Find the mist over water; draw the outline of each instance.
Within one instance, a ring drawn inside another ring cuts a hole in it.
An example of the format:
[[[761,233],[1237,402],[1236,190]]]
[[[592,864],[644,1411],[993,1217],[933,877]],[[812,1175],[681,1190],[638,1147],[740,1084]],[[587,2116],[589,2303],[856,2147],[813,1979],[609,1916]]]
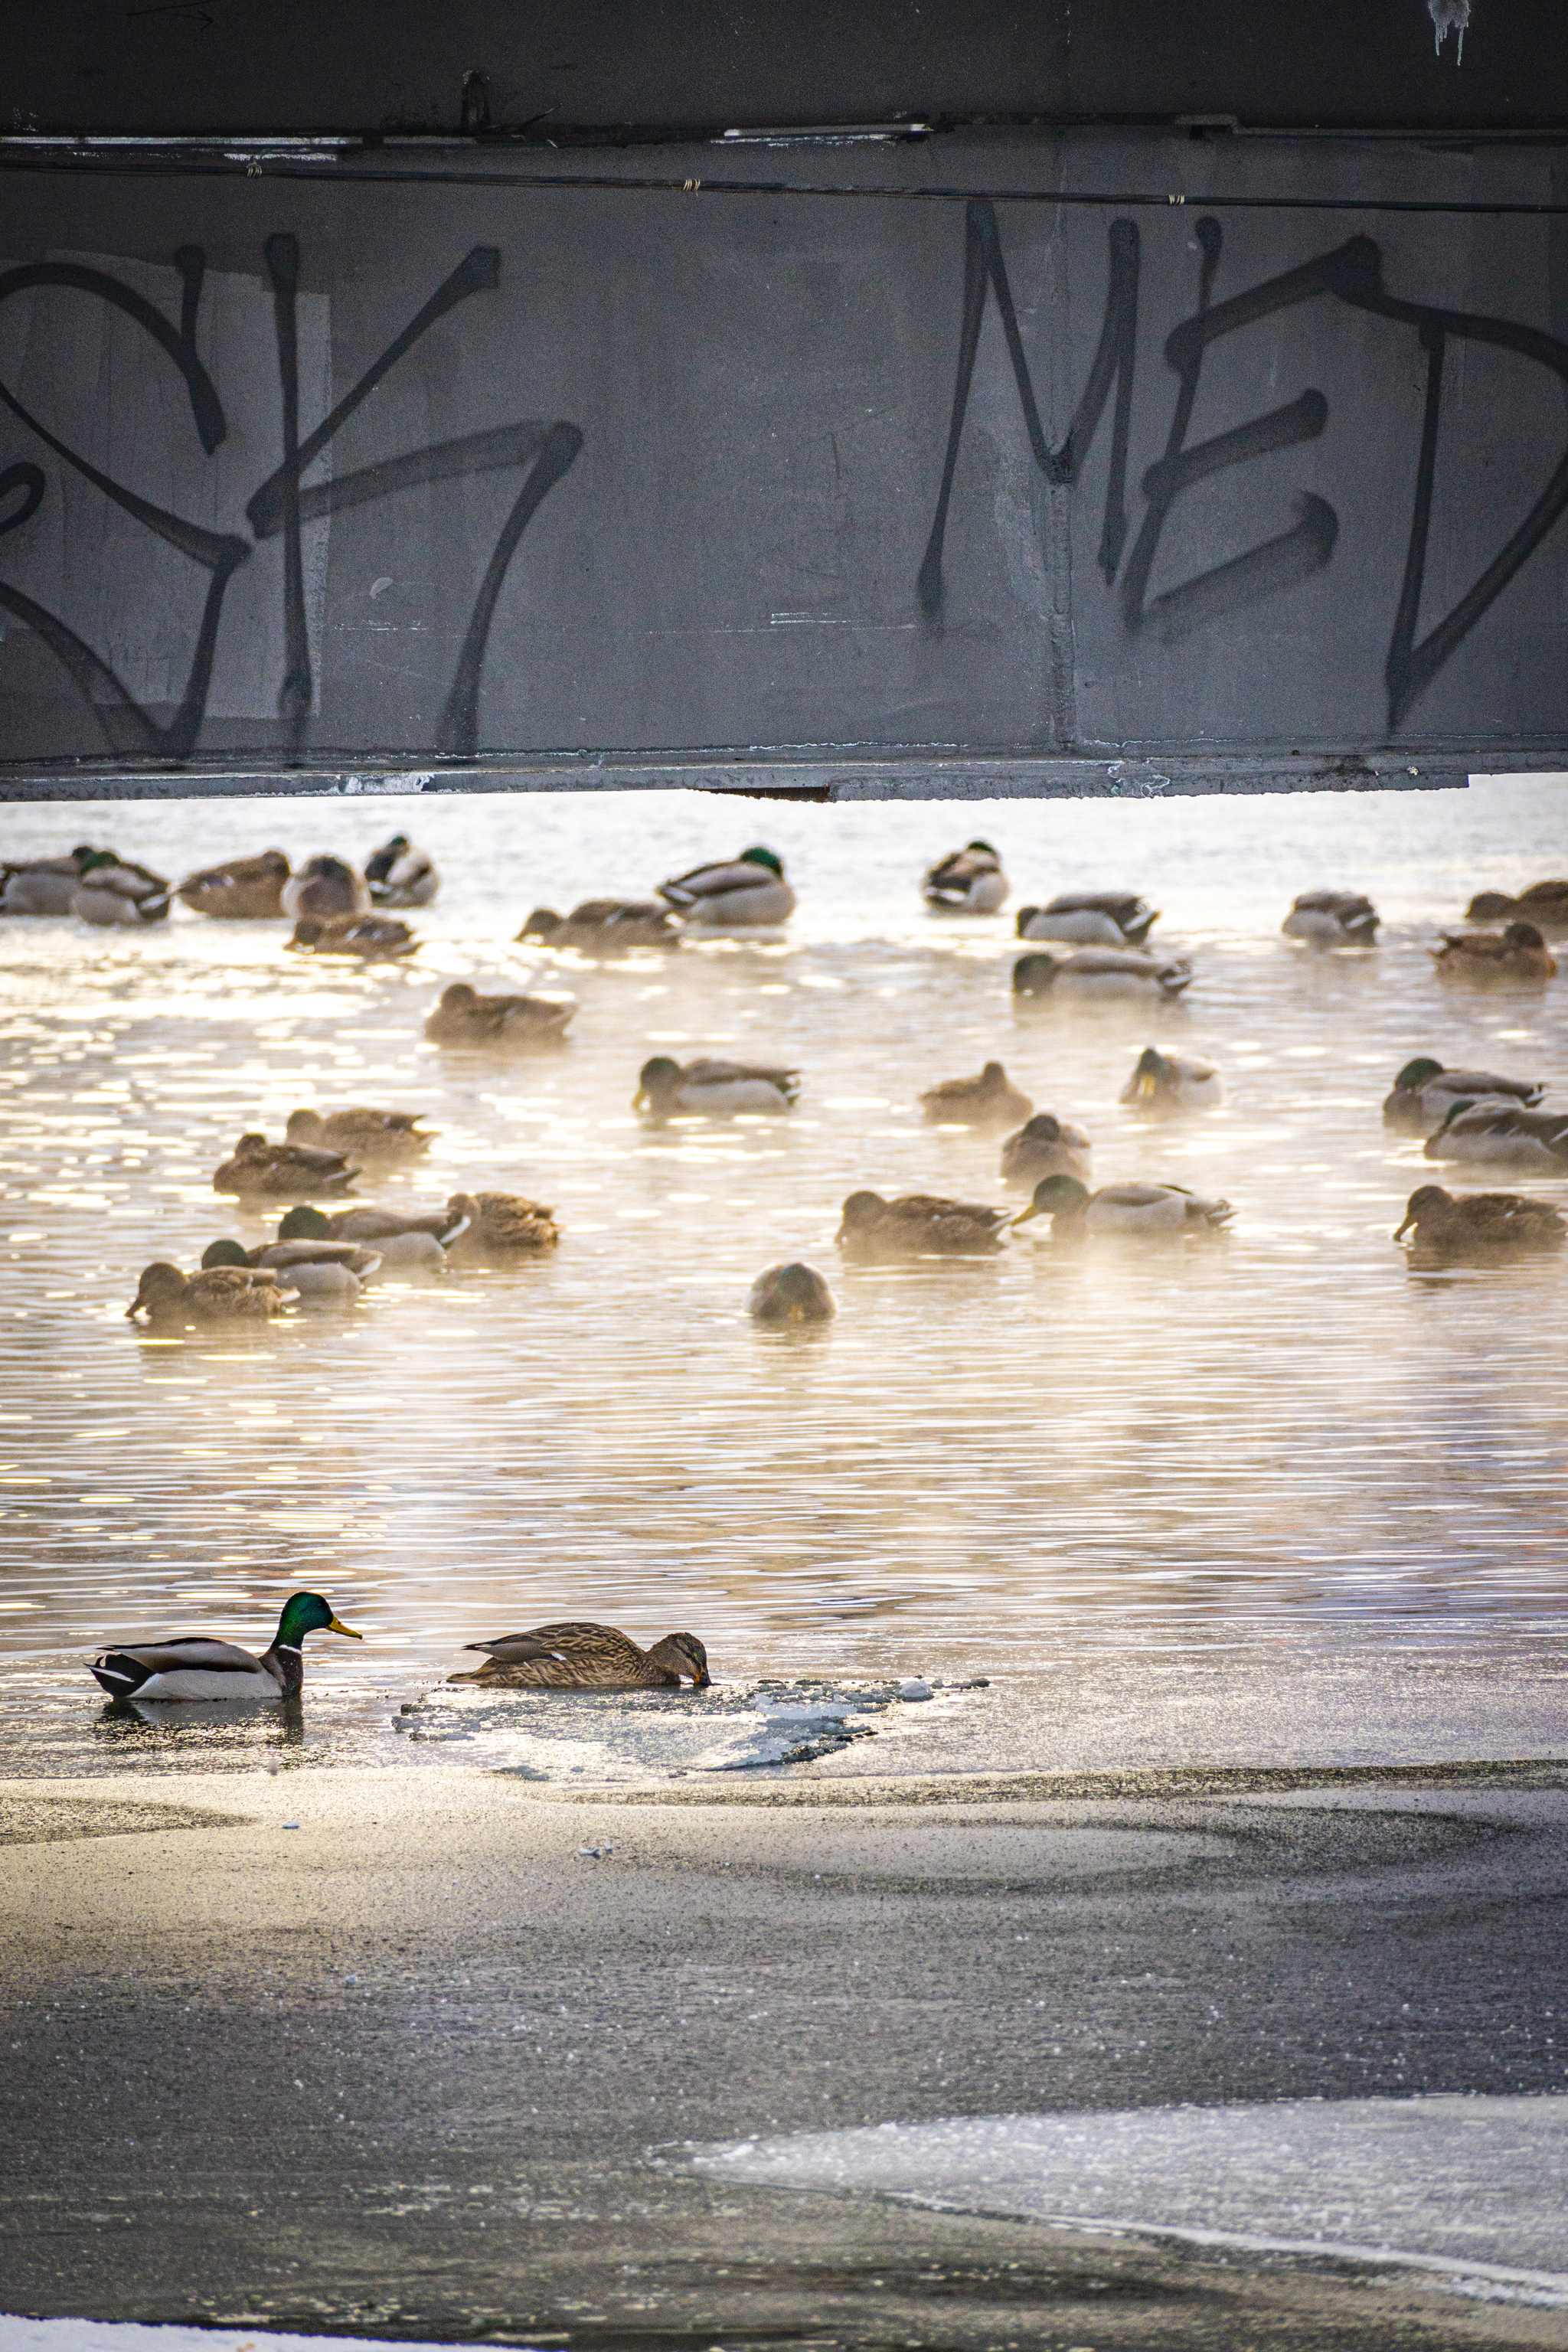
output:
[[[1390,1238],[1413,1186],[1430,1178],[1563,1196],[1551,1180],[1435,1169],[1379,1116],[1395,1069],[1418,1052],[1568,1085],[1561,981],[1536,995],[1443,988],[1426,951],[1476,890],[1568,871],[1561,784],[1531,779],[1442,793],[1141,803],[784,806],[676,793],[120,804],[14,809],[0,816],[0,859],[104,842],[172,877],[242,849],[364,856],[399,828],[434,853],[444,881],[408,965],[360,971],[284,953],[285,925],[213,924],[183,910],[144,934],[16,919],[0,929],[0,1751],[65,1769],[91,1748],[98,1702],[79,1661],[104,1642],[208,1629],[264,1647],[288,1590],[312,1585],[368,1637],[363,1651],[318,1637],[306,1657],[310,1720],[347,1755],[473,1639],[563,1616],[701,1635],[719,1678],[977,1674],[1062,1654],[1389,1640],[1536,1655],[1562,1605],[1561,1267],[1416,1276]],[[265,1330],[151,1339],[123,1319],[143,1264],[268,1236],[278,1217],[214,1195],[210,1175],[244,1129],[279,1135],[290,1108],[357,1102],[421,1110],[440,1138],[418,1169],[359,1181],[360,1199],[437,1207],[456,1189],[516,1190],[556,1207],[564,1239],[547,1263],[377,1285],[347,1314],[301,1309]],[[1000,1137],[930,1128],[918,1095],[995,1056],[1041,1108],[1089,1129],[1097,1183],[1165,1177],[1237,1205],[1231,1230],[1203,1244],[1062,1250],[1037,1222],[992,1262],[845,1273],[832,1244],[843,1196],[860,1186],[1025,1203],[998,1180]],[[801,902],[786,936],[592,964],[511,941],[531,907],[625,893],[757,839],[783,854]],[[1127,884],[1163,908],[1151,945],[1191,955],[1196,979],[1177,1005],[1014,1009],[1014,912],[1059,889]],[[646,1055],[711,1051],[792,1063],[804,1076],[793,1118],[646,1127],[630,1102]],[[424,1014],[451,978],[572,993],[580,1006],[565,1052],[509,1061],[436,1051],[421,1040]],[[1148,1042],[1215,1060],[1229,1093],[1219,1111],[1151,1127],[1115,1099]],[[978,834],[1002,849],[1014,893],[1000,918],[930,917],[917,884],[934,856]],[[1312,954],[1279,936],[1291,898],[1318,884],[1365,889],[1384,916],[1375,952]],[[784,1256],[826,1271],[841,1312],[824,1332],[759,1333],[744,1314],[751,1279]]]

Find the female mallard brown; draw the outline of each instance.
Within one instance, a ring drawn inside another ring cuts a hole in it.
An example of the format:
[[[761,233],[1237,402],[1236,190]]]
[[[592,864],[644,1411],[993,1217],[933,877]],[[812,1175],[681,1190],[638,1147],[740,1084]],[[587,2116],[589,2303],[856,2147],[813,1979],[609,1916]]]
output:
[[[374,914],[330,917],[307,916],[300,918],[287,944],[289,949],[303,953],[353,957],[364,961],[381,961],[399,958],[417,951],[418,941],[407,924],[394,917]]]
[[[1531,886],[1516,898],[1496,891],[1483,891],[1473,897],[1466,911],[1467,923],[1488,923],[1522,919],[1553,931],[1568,929],[1568,879],[1548,879]]]
[[[274,1271],[225,1263],[207,1267],[188,1277],[168,1262],[154,1262],[142,1271],[136,1297],[126,1312],[127,1320],[144,1314],[149,1323],[174,1321],[262,1321],[282,1311],[285,1301]]]
[[[1224,1100],[1224,1085],[1215,1066],[1196,1058],[1165,1055],[1151,1045],[1143,1050],[1131,1076],[1118,1096],[1119,1101],[1153,1116],[1169,1116],[1189,1108],[1213,1108]]]
[[[837,1241],[847,1260],[859,1263],[883,1263],[913,1257],[992,1255],[1002,1250],[1005,1228],[1012,1222],[1011,1212],[934,1196],[912,1195],[888,1200],[871,1191],[859,1191],[846,1198]]]
[[[231,1157],[216,1171],[213,1180],[214,1192],[242,1196],[249,1194],[290,1200],[307,1199],[346,1192],[362,1171],[338,1152],[291,1143],[269,1143],[260,1132],[242,1135]]]
[[[1568,1226],[1560,1212],[1549,1203],[1503,1192],[1455,1197],[1440,1186],[1427,1184],[1413,1192],[1394,1240],[1410,1236],[1412,1254],[1454,1256],[1469,1253],[1491,1255],[1543,1253],[1562,1248]]]
[[[417,1125],[424,1114],[354,1106],[324,1114],[313,1108],[298,1108],[289,1115],[285,1130],[289,1142],[337,1151],[355,1160],[408,1159],[426,1152],[436,1137]]]
[[[237,857],[193,874],[178,886],[175,895],[195,912],[218,919],[275,919],[282,917],[281,889],[289,877],[289,862],[283,851],[272,849],[252,856]]]
[[[536,939],[556,950],[572,949],[587,955],[614,956],[639,947],[674,948],[679,944],[680,931],[668,909],[654,901],[620,901],[605,898],[579,903],[564,919],[550,908],[534,908],[518,937],[520,942]]]
[[[1080,947],[1102,946],[1141,948],[1159,916],[1142,897],[1129,891],[1070,892],[1056,895],[1045,908],[1027,907],[1018,912],[1016,928],[1018,938],[1030,940],[1056,940]]]
[[[679,1687],[684,1675],[700,1690],[711,1686],[704,1645],[689,1633],[669,1633],[647,1652],[616,1628],[588,1622],[569,1622],[543,1625],[528,1632],[465,1645],[467,1649],[489,1653],[488,1663],[478,1670],[451,1676],[449,1681],[521,1688],[617,1690]]]
[[[1432,951],[1440,979],[1483,984],[1500,982],[1542,986],[1556,974],[1557,965],[1538,928],[1529,921],[1514,921],[1500,933],[1480,931],[1445,936],[1443,947]]]
[[[1032,1100],[1009,1080],[1000,1061],[989,1061],[977,1076],[947,1080],[929,1088],[919,1097],[928,1122],[978,1128],[1010,1126],[1028,1119],[1034,1110]]]
[[[1083,1129],[1045,1113],[1033,1116],[1015,1133],[1004,1140],[1000,1171],[1004,1181],[1034,1185],[1049,1174],[1067,1174],[1087,1181],[1090,1169],[1091,1141]]]
[[[447,1211],[458,1221],[447,1244],[454,1257],[491,1260],[540,1255],[557,1246],[561,1234],[552,1209],[508,1192],[484,1192],[477,1194],[462,1193],[452,1195]]]
[[[368,913],[372,901],[365,881],[344,860],[330,855],[313,856],[281,886],[280,896],[283,914],[297,921],[302,918],[330,919]]]
[[[530,1050],[560,1045],[576,1007],[571,1003],[524,994],[480,995],[466,982],[448,984],[425,1024],[425,1038],[437,1045]]]
[[[274,1640],[259,1657],[237,1645],[205,1637],[168,1637],[145,1644],[107,1650],[91,1662],[89,1671],[113,1700],[241,1701],[298,1699],[302,1686],[302,1642],[310,1631],[328,1630],[358,1641],[364,1637],[338,1620],[328,1602],[319,1594],[300,1591],[284,1602]]]

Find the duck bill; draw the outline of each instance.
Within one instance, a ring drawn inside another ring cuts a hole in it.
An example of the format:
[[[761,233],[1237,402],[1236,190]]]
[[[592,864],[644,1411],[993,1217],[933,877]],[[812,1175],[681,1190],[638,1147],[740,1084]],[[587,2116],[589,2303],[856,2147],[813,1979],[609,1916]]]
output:
[[[711,1688],[711,1676],[705,1669],[693,1676],[693,1689],[700,1691]]]
[[[1012,1217],[1012,1225],[1016,1226],[1038,1217],[1046,1213],[1032,1203]]]
[[[1152,1074],[1144,1074],[1140,1078],[1138,1087],[1138,1098],[1142,1101],[1153,1100],[1157,1092],[1157,1083]]]
[[[333,1615],[330,1620],[328,1630],[353,1639],[363,1640],[365,1636],[343,1623]]]
[[[1399,1227],[1395,1229],[1393,1238],[1396,1241],[1402,1240],[1410,1230],[1415,1222],[1412,1215],[1406,1214]]]
[[[649,1098],[646,1089],[640,1087],[632,1099],[632,1107],[636,1109],[642,1109],[650,1107]]]

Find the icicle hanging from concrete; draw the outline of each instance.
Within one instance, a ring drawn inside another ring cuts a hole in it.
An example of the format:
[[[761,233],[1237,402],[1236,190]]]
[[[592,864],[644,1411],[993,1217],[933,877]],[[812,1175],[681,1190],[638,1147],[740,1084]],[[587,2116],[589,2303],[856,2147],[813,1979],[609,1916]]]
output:
[[[1457,37],[1456,65],[1462,64],[1463,43],[1470,15],[1469,0],[1427,0],[1428,11],[1435,27],[1435,47],[1440,55],[1449,30],[1453,30]]]

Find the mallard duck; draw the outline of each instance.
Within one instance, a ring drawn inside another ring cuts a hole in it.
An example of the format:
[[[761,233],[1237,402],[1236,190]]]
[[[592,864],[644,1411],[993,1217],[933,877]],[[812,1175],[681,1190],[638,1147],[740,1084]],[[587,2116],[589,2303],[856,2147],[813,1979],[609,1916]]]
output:
[[[1373,946],[1380,919],[1371,901],[1361,894],[1320,888],[1298,895],[1280,929],[1285,936],[1321,947]]]
[[[748,1311],[756,1321],[770,1324],[821,1323],[834,1318],[837,1309],[824,1276],[800,1261],[773,1265],[757,1277],[749,1294]]]
[[[1080,946],[1142,947],[1159,913],[1134,892],[1108,891],[1059,893],[1043,908],[1031,907],[1021,909],[1015,924],[1018,938],[1033,940],[1056,940]]]
[[[191,875],[179,885],[174,895],[196,913],[220,919],[275,919],[283,914],[281,889],[290,876],[288,857],[281,850],[271,849],[256,856],[234,858]]]
[[[642,947],[673,948],[679,945],[680,931],[669,909],[653,901],[621,901],[605,898],[579,903],[566,918],[545,907],[533,909],[518,936],[520,942],[536,939],[555,949],[571,949],[588,955],[614,956]]]
[[[1530,1254],[1560,1249],[1568,1232],[1568,1223],[1554,1206],[1506,1192],[1454,1196],[1439,1186],[1427,1183],[1412,1193],[1394,1239],[1411,1238],[1412,1255]]]
[[[1036,1114],[1003,1143],[1000,1171],[1005,1181],[1035,1184],[1047,1174],[1068,1173],[1087,1181],[1089,1172],[1091,1144],[1082,1128],[1062,1122],[1049,1113]]]
[[[1542,985],[1555,975],[1558,967],[1538,928],[1531,922],[1514,921],[1500,934],[1484,931],[1445,936],[1442,948],[1432,950],[1439,979],[1482,984],[1500,982]]]
[[[919,1194],[888,1200],[871,1191],[858,1191],[845,1199],[837,1243],[850,1262],[880,1262],[919,1256],[982,1256],[1000,1252],[1012,1214],[1006,1210]]]
[[[496,1192],[454,1194],[448,1207],[462,1218],[447,1244],[455,1255],[488,1259],[540,1255],[557,1246],[561,1235],[553,1210],[521,1196]]]
[[[928,1122],[978,1128],[993,1128],[1027,1119],[1034,1109],[1032,1100],[1008,1079],[1003,1064],[990,1060],[978,1076],[944,1081],[924,1091],[919,1097]]]
[[[280,1312],[285,1303],[273,1272],[225,1262],[187,1277],[168,1262],[154,1262],[142,1270],[136,1297],[126,1311],[126,1320],[144,1314],[149,1321],[192,1320],[205,1322],[265,1320]]]
[[[1069,1174],[1053,1174],[1037,1184],[1031,1202],[1014,1221],[1020,1224],[1042,1214],[1050,1218],[1056,1230],[1085,1228],[1093,1233],[1134,1235],[1191,1232],[1221,1228],[1236,1213],[1225,1200],[1203,1198],[1175,1185],[1131,1183],[1111,1185],[1091,1194],[1082,1182]]]
[[[330,854],[311,857],[280,886],[281,911],[295,921],[306,917],[324,919],[369,913],[372,901],[367,885],[346,861]]]
[[[383,1262],[381,1252],[352,1243],[319,1238],[300,1238],[268,1244],[248,1252],[236,1241],[225,1237],[208,1245],[202,1257],[202,1267],[251,1265],[273,1271],[279,1288],[295,1291],[302,1297],[352,1302]]]
[[[1568,1115],[1528,1110],[1515,1104],[1474,1102],[1461,1097],[1448,1105],[1442,1125],[1427,1139],[1423,1155],[1434,1160],[1483,1165],[1533,1168],[1561,1171],[1568,1168]]]
[[[207,1637],[175,1636],[145,1644],[107,1650],[90,1662],[90,1672],[111,1698],[142,1701],[246,1701],[297,1698],[302,1686],[302,1641],[311,1631],[331,1631],[358,1641],[364,1637],[338,1620],[325,1599],[311,1591],[299,1591],[284,1602],[274,1640],[259,1658],[238,1646]]]
[[[269,1143],[260,1133],[247,1133],[240,1138],[232,1155],[214,1172],[213,1190],[223,1194],[255,1194],[287,1199],[306,1199],[348,1191],[362,1171],[337,1152],[289,1143]]]
[[[450,1210],[424,1218],[366,1207],[337,1213],[331,1218],[315,1207],[301,1204],[287,1212],[279,1223],[277,1243],[268,1247],[316,1242],[330,1243],[339,1250],[351,1250],[356,1243],[372,1243],[377,1267],[364,1269],[437,1274],[447,1271],[446,1244],[460,1234],[468,1221],[465,1213]]]
[[[449,1681],[524,1688],[624,1690],[651,1687],[675,1689],[686,1676],[699,1691],[711,1686],[705,1649],[697,1637],[685,1632],[668,1634],[646,1652],[618,1629],[593,1623],[571,1622],[544,1625],[521,1633],[466,1644],[468,1650],[488,1653],[487,1663],[478,1670],[451,1676]]]
[[[465,982],[450,983],[426,1021],[424,1034],[428,1042],[446,1046],[486,1047],[526,1051],[555,1046],[564,1043],[564,1033],[576,1009],[571,1002],[523,994],[481,995]]]
[[[1008,895],[1009,884],[997,852],[989,843],[977,839],[933,864],[925,874],[922,888],[926,904],[934,910],[988,915],[1000,909]]]
[[[361,1162],[368,1159],[407,1160],[426,1153],[436,1137],[417,1125],[425,1114],[381,1110],[366,1107],[354,1106],[324,1114],[313,1108],[299,1108],[289,1113],[285,1126],[288,1141],[338,1151]]]
[[[1497,891],[1483,891],[1473,897],[1466,911],[1467,923],[1489,923],[1521,919],[1534,923],[1544,931],[1568,929],[1568,880],[1550,879],[1531,886],[1515,898]]]
[[[1426,1133],[1443,1121],[1455,1102],[1463,1099],[1469,1103],[1513,1098],[1523,1108],[1535,1105],[1545,1090],[1542,1082],[1519,1080],[1487,1072],[1448,1069],[1431,1057],[1416,1057],[1401,1068],[1383,1106],[1384,1124]]]
[[[396,918],[375,914],[325,919],[309,915],[299,919],[286,946],[296,951],[319,955],[353,957],[364,961],[382,961],[400,958],[417,951],[418,941],[408,926]]]
[[[1166,1055],[1152,1046],[1144,1048],[1132,1074],[1118,1098],[1121,1102],[1158,1115],[1193,1108],[1214,1108],[1224,1100],[1224,1082],[1215,1067],[1199,1059]]]
[[[89,850],[79,855],[79,881],[69,899],[69,910],[76,918],[97,927],[140,926],[162,921],[167,919],[173,892],[167,881],[143,866],[117,856],[112,851]]]
[[[783,923],[795,908],[795,897],[784,876],[784,863],[773,850],[759,845],[744,849],[736,860],[702,866],[658,886],[659,895],[692,925],[723,928],[769,927]]]
[[[1164,960],[1136,950],[1090,948],[1060,958],[1042,951],[1018,957],[1013,970],[1013,993],[1020,998],[1059,997],[1100,999],[1170,999],[1179,995],[1193,981],[1192,966],[1184,959]]]
[[[70,914],[72,898],[80,880],[82,860],[99,854],[89,845],[80,845],[66,856],[0,865],[0,913],[22,916],[63,916]]]
[[[428,855],[412,845],[406,836],[398,833],[367,859],[363,872],[373,900],[378,906],[392,908],[418,907],[431,903],[439,890],[439,875]]]
[[[652,1056],[642,1067],[632,1107],[646,1109],[655,1120],[683,1115],[726,1116],[785,1113],[794,1107],[799,1086],[799,1073],[787,1068],[745,1064],[720,1058],[701,1058],[682,1066],[669,1056]]]

